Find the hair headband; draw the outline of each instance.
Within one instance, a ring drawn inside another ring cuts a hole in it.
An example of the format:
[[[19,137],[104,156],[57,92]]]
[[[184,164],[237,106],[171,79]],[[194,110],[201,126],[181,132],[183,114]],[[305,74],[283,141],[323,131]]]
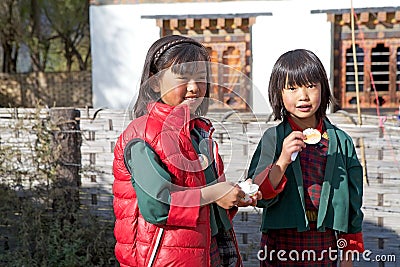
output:
[[[173,41],[166,44],[159,49],[154,55],[154,61],[153,59],[154,64],[156,64],[162,54],[170,48],[176,45],[183,43],[187,43],[196,45],[200,47],[202,47],[202,45],[197,42],[193,40],[187,39],[179,39],[174,41]]]

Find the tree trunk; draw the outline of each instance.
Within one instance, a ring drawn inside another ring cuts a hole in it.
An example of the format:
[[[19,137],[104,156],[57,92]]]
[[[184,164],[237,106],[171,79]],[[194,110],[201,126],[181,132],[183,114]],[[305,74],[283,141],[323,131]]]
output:
[[[3,53],[3,63],[2,72],[5,73],[16,73],[16,65],[18,52],[18,48],[16,47],[13,55],[13,48],[12,43],[11,45],[7,39],[6,41],[2,43]]]

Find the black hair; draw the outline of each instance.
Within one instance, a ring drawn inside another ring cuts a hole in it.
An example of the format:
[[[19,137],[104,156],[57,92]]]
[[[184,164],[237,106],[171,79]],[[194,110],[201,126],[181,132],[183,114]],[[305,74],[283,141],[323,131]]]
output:
[[[268,87],[269,101],[272,107],[275,120],[281,120],[285,118],[286,110],[283,103],[282,94],[282,90],[287,87],[296,86],[307,86],[311,84],[320,83],[321,85],[321,102],[316,114],[316,119],[318,120],[326,116],[326,111],[329,105],[334,102],[326,72],[319,58],[311,51],[303,49],[296,49],[285,53],[280,56],[273,67]]]
[[[159,38],[149,49],[145,61],[142,74],[138,98],[134,106],[134,114],[137,117],[147,114],[147,105],[151,102],[159,101],[161,97],[160,93],[154,91],[154,79],[149,79],[154,75],[172,66],[171,71],[175,73],[180,73],[189,71],[193,72],[197,70],[197,66],[196,62],[210,62],[210,57],[206,48],[200,43],[193,39],[184,36],[174,35]],[[207,84],[206,93],[201,104],[196,110],[195,115],[202,115],[206,114],[208,110],[208,106],[210,86],[210,76],[211,76],[209,64],[206,64],[207,68]],[[183,64],[188,62],[192,62],[195,64]]]

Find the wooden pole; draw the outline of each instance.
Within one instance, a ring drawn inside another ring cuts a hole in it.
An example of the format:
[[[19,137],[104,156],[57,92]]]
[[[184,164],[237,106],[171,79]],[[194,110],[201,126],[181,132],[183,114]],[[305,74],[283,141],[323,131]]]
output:
[[[360,105],[359,80],[358,82],[358,70],[357,53],[355,43],[355,39],[354,18],[354,14],[353,1],[351,0],[351,19],[350,17],[351,25],[351,29],[352,47],[353,55],[354,69],[355,77],[356,99],[357,107],[358,121],[358,125],[361,126],[362,125],[362,121]],[[363,167],[363,179],[365,183],[369,185],[367,174],[366,160],[365,153],[365,149],[364,140],[362,136],[360,139],[361,163]]]
[[[365,150],[364,137],[361,137],[360,140],[359,144],[360,144],[361,162],[362,167],[363,171],[363,182],[368,185],[369,185],[369,180],[367,174],[367,168],[366,163]]]
[[[358,121],[358,125],[362,125],[362,120],[361,116],[360,103],[359,86],[358,81],[358,67],[355,43],[355,39],[354,20],[354,14],[353,1],[351,0],[351,20],[350,18],[351,24],[351,31],[352,43],[353,59],[354,65],[355,79],[356,97],[357,107]]]

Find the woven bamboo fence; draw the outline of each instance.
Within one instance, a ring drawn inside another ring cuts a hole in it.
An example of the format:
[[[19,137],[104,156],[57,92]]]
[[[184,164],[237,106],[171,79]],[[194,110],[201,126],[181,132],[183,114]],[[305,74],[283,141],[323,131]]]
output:
[[[92,106],[91,72],[80,71],[78,72],[38,72],[11,74],[0,73],[0,107],[36,107],[38,104],[50,107],[71,107],[71,106],[83,108]]]
[[[328,116],[332,122],[350,134],[356,144],[359,157],[366,165],[366,174],[364,186],[364,196],[363,211],[365,215],[363,230],[366,249],[372,252],[370,262],[362,261],[353,265],[357,266],[399,266],[400,258],[400,143],[400,124],[394,117],[389,119],[379,128],[379,118],[372,116],[364,116],[364,126],[354,126],[352,116],[344,113],[335,113]],[[111,190],[113,181],[112,169],[113,151],[118,136],[131,120],[128,113],[124,111],[109,110],[79,109],[80,113],[79,122],[79,130],[82,136],[79,197],[81,209],[85,209],[102,217],[105,223],[113,223],[114,218],[112,208],[112,194]],[[228,180],[235,182],[246,177],[246,173],[251,157],[262,134],[268,128],[275,125],[269,114],[260,114],[256,116],[251,114],[241,113],[224,114],[220,113],[212,113],[208,115],[212,120],[216,129],[214,136],[219,144],[220,152],[224,161]],[[245,266],[258,266],[257,254],[259,250],[261,211],[251,207],[240,209],[234,220],[234,225]],[[15,118],[15,114],[22,114],[30,111],[23,109],[14,110],[10,109],[0,109],[0,146],[8,142],[21,146],[25,143],[34,141],[34,137],[32,131],[29,138],[23,134],[17,136],[9,134],[9,126]],[[394,255],[398,261],[393,263],[393,258],[386,257],[387,262],[375,262],[375,255],[386,256]],[[49,110],[44,110],[42,115],[46,117]]]

